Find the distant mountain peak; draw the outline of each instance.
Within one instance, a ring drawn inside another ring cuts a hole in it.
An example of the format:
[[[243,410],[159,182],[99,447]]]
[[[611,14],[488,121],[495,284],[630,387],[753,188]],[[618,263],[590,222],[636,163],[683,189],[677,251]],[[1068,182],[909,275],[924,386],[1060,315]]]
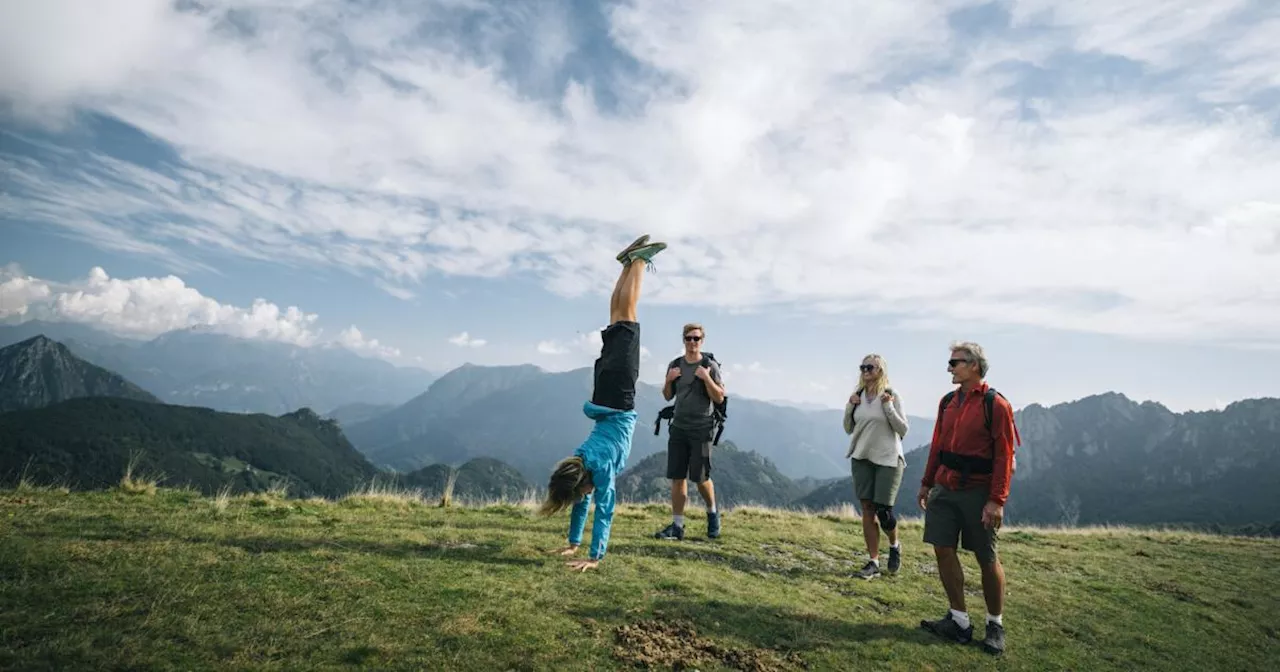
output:
[[[0,412],[43,407],[74,398],[87,397],[118,397],[153,403],[161,403],[157,398],[115,373],[92,364],[76,356],[65,345],[42,334],[38,334],[25,340],[0,349]]]

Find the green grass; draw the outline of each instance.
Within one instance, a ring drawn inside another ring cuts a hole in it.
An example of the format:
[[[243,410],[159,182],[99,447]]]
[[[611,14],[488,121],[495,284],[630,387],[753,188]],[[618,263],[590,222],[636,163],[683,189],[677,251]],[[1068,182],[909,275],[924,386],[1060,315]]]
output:
[[[568,515],[544,521],[520,505],[444,509],[427,502],[381,497],[298,501],[269,496],[206,498],[189,491],[71,493],[25,485],[0,495],[0,669],[315,669],[565,670],[620,669],[644,659],[671,670],[674,654],[700,669],[927,669],[1090,670],[1123,669],[1279,669],[1280,541],[1136,530],[1006,530],[1001,544],[1008,579],[1006,656],[996,661],[976,648],[945,644],[917,629],[919,619],[941,617],[946,604],[917,520],[902,524],[905,553],[901,574],[868,582],[849,578],[863,559],[858,529],[852,520],[747,509],[727,513],[723,539],[706,541],[700,516],[691,516],[690,537],[680,544],[649,538],[669,520],[664,505],[620,506],[609,556],[597,571],[572,575],[549,551],[561,543]],[[970,614],[981,624],[984,612],[977,580],[967,588]],[[976,565],[966,557],[966,574],[976,579]]]

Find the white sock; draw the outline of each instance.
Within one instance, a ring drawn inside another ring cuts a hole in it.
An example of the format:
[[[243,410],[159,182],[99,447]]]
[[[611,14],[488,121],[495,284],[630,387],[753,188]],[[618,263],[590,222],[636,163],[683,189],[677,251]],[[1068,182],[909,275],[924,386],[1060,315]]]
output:
[[[993,615],[987,614],[987,622],[993,622],[997,624],[1002,626],[1002,615]]]
[[[872,557],[870,558],[870,562],[874,564],[878,567],[878,556],[876,557]]]
[[[900,550],[900,542],[896,542],[889,547],[896,550]]]
[[[684,515],[673,515],[673,520],[674,524],[678,527],[684,527]]]
[[[716,507],[714,504],[707,507],[707,512],[710,513],[716,513]]]
[[[955,620],[962,629],[970,628],[970,620],[967,612],[961,612],[951,609],[950,612],[953,620]]]

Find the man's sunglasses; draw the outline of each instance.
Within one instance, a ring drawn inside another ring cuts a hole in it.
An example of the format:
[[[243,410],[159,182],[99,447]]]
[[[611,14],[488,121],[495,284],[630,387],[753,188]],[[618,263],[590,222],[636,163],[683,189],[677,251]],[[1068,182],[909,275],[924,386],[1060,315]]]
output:
[[[687,342],[697,342],[703,339],[701,336],[685,336],[684,339]]]
[[[966,359],[948,359],[948,366],[953,368],[962,363],[970,363],[970,360]]]

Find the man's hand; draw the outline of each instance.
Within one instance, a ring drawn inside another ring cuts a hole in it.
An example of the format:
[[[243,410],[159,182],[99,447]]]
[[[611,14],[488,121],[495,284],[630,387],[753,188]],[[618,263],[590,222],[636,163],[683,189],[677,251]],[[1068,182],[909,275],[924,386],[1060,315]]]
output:
[[[928,497],[930,490],[929,486],[921,486],[918,492],[917,499],[918,506],[922,510],[926,510]]]
[[[710,380],[710,371],[709,367],[699,366],[695,372],[695,377],[701,380],[706,381]]]
[[[566,556],[570,556],[577,552],[580,546],[576,545],[570,545],[566,547],[552,552],[556,555]]]
[[[1002,523],[1003,513],[1003,506],[993,501],[988,501],[983,508],[982,519],[982,524],[988,529],[999,529]]]
[[[585,573],[586,569],[593,569],[599,567],[599,560],[578,560],[570,561],[567,565],[570,570],[577,571]]]
[[[681,376],[681,369],[678,367],[673,367],[669,369],[665,380],[669,383],[673,382]]]

